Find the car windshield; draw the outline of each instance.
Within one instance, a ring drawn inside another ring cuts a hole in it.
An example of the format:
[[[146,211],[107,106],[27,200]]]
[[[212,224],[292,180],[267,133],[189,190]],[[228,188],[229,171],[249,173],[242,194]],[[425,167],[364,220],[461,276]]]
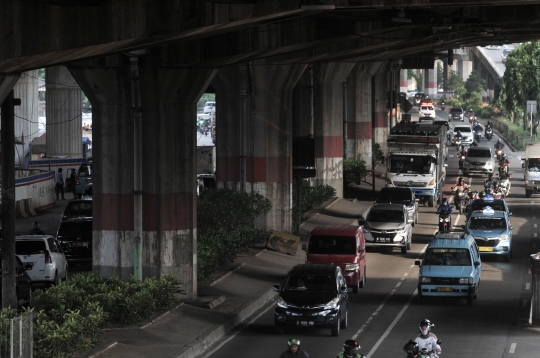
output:
[[[83,221],[81,222],[63,222],[60,226],[58,233],[59,236],[79,236],[85,239],[91,239],[92,235],[92,221]]]
[[[468,249],[444,248],[433,248],[427,250],[424,257],[423,265],[436,265],[459,266],[471,266],[471,258],[470,253]]]
[[[88,202],[84,201],[86,202],[69,202],[65,210],[68,212],[88,211],[92,211],[92,202]]]
[[[457,131],[464,132],[470,132],[472,131],[470,127],[466,126],[464,127],[454,127],[454,132],[456,133]]]
[[[452,108],[450,112],[452,113],[456,113],[459,114],[463,112],[463,110],[459,108]]]
[[[89,165],[83,165],[80,167],[78,175],[81,177],[88,176],[90,176],[92,173],[92,166],[88,164]]]
[[[476,217],[472,217],[469,223],[469,229],[476,230],[504,230],[506,227],[506,221],[504,218],[496,217],[490,217],[478,216]]]
[[[377,201],[408,201],[412,200],[412,194],[410,190],[400,190],[402,189],[395,190],[389,189],[391,190],[386,190],[383,188],[380,192]]]
[[[488,150],[479,150],[471,148],[468,151],[467,155],[468,157],[487,158],[491,158],[491,152]]]
[[[402,223],[404,220],[404,216],[402,211],[392,210],[371,210],[367,218],[367,221],[372,222],[381,222],[398,223]]]
[[[536,172],[540,170],[540,164],[539,160],[540,159],[534,158],[528,160],[528,166],[527,166],[529,171],[533,171]]]
[[[426,156],[412,156],[396,155],[392,155],[390,159],[390,171],[395,173],[420,174],[428,174],[433,173],[435,167],[435,161],[432,157]]]
[[[41,254],[45,253],[46,249],[46,247],[45,242],[41,240],[37,241],[21,241],[17,240],[15,244],[16,248],[16,254],[19,255],[24,255]]]
[[[336,292],[336,283],[334,277],[330,275],[311,275],[307,274],[305,275],[293,275],[289,276],[285,285],[285,291],[314,292]]]
[[[356,254],[356,238],[349,236],[319,236],[312,236],[309,243],[309,254],[323,254],[346,255],[352,255]]]

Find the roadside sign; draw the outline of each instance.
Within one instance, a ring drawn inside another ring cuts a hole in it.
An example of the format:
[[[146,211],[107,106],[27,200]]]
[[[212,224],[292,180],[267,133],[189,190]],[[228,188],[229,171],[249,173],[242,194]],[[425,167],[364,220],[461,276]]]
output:
[[[538,113],[537,112],[537,101],[535,100],[528,100],[527,103],[527,113],[534,114]]]
[[[401,109],[406,113],[408,113],[413,107],[413,105],[406,99],[402,97],[400,97],[400,101]]]

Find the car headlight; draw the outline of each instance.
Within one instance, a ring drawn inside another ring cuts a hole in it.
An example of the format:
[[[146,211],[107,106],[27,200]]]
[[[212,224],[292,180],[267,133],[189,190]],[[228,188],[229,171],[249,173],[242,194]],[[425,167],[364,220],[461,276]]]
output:
[[[339,298],[338,299],[337,297],[333,299],[324,306],[324,309],[334,309],[338,308]]]
[[[352,263],[350,264],[346,264],[345,268],[346,272],[347,270],[354,271],[352,270],[357,270],[359,269],[359,265],[356,263]]]
[[[421,277],[420,281],[422,282],[420,283],[431,283],[431,278],[429,277]]]
[[[371,232],[371,230],[366,228],[363,228],[363,232],[367,234],[370,234]]]
[[[460,284],[472,284],[472,278],[460,278],[459,281]]]
[[[488,162],[486,165],[489,167],[492,167],[493,165],[493,163],[492,162]]]
[[[279,297],[277,302],[277,306],[278,306],[282,308],[288,308],[288,304],[281,298],[283,297]]]
[[[406,228],[404,228],[396,230],[396,234],[398,234],[402,235],[406,233],[407,232]]]
[[[496,238],[497,239],[501,241],[505,241],[509,240],[509,235],[502,235]]]

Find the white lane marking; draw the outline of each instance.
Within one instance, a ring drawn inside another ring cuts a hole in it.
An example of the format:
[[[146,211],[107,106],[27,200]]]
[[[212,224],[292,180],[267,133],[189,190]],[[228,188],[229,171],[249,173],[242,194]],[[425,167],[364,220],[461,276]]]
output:
[[[254,317],[248,322],[241,327],[241,328],[226,339],[223,341],[216,347],[210,351],[204,354],[201,358],[206,358],[210,356],[214,353],[229,341],[235,337],[237,335],[245,328],[250,325],[254,322],[271,308],[275,307],[275,305],[274,304],[270,304],[268,308],[264,309],[261,313]]]
[[[384,333],[379,339],[371,350],[367,355],[369,357],[373,356],[374,353],[384,340],[389,334],[390,332],[408,308],[409,307],[412,300],[416,295],[417,293],[417,289],[415,289],[415,290],[411,296],[408,301],[396,317]]]
[[[115,342],[113,343],[101,351],[89,357],[89,358],[93,358],[96,357],[102,353],[115,346],[118,342]]]
[[[525,290],[529,290],[530,288],[531,283],[530,285],[530,283],[526,283],[525,286]]]
[[[461,216],[461,214],[458,214],[455,221],[453,225],[455,227],[457,224]]]
[[[535,229],[537,226],[537,224],[534,224]]]
[[[509,353],[513,354],[514,352],[515,354],[516,345],[517,345],[516,343],[512,343],[510,347]]]
[[[533,233],[533,237],[537,237],[537,233]],[[536,245],[537,244],[533,244],[533,249]]]

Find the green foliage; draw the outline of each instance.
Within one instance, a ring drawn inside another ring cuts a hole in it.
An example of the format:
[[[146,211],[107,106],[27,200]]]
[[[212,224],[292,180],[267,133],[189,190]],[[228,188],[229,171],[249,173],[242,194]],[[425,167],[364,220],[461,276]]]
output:
[[[46,71],[46,69],[45,68],[42,68],[38,69],[38,78],[43,79],[45,79]]]
[[[305,215],[311,210],[319,206],[336,195],[336,190],[332,187],[328,185],[321,185],[313,187],[310,186],[309,181],[302,179],[300,189],[300,205],[297,205],[296,198],[296,194],[298,189],[296,184],[293,188],[293,210],[293,228],[297,228],[299,218],[300,216],[300,223],[306,219]]]
[[[464,82],[460,75],[455,71],[451,71],[451,72],[448,77],[448,82],[447,87],[449,91],[453,91],[456,93],[459,89],[464,88]]]
[[[210,101],[215,101],[215,94],[213,93],[204,93],[199,100],[197,104],[197,107],[200,108],[204,107],[205,102]]]
[[[34,312],[34,319],[33,328],[35,357],[40,358],[58,357],[67,358],[92,347],[99,341],[103,327],[109,322],[123,324],[137,323],[150,318],[174,305],[177,301],[174,294],[178,291],[180,283],[175,277],[167,275],[159,279],[148,278],[141,282],[136,281],[133,277],[126,281],[117,278],[109,279],[96,276],[92,273],[83,273],[75,275],[68,281],[62,282],[46,290],[38,289],[33,294],[31,305]],[[14,314],[14,310],[4,309],[0,311],[0,326],[4,326]]]
[[[445,101],[447,107],[463,107],[464,105],[463,101],[459,98],[450,98]]]
[[[411,75],[415,80],[417,85],[417,90],[419,91],[421,91],[425,88],[424,87],[423,75],[420,73],[412,70]]]
[[[271,209],[271,202],[263,196],[257,193],[244,193],[226,189],[204,190],[198,199],[197,268],[198,279],[202,281],[210,277],[218,268],[234,261],[238,254],[246,251],[249,247],[264,242],[268,236],[266,231],[255,227],[255,221],[257,217],[267,214]]]
[[[475,94],[479,95],[481,102],[481,93],[483,93],[486,89],[486,83],[484,79],[480,78],[478,71],[474,70],[473,70],[464,85],[464,86],[467,92],[466,98],[468,99]]]
[[[381,160],[384,156],[384,154],[379,143],[372,142],[372,155],[375,160]]]
[[[361,178],[365,178],[367,172],[366,163],[363,159],[358,159],[354,160],[343,160],[343,171],[345,179],[345,185],[354,184],[356,180],[356,176],[359,176]]]

